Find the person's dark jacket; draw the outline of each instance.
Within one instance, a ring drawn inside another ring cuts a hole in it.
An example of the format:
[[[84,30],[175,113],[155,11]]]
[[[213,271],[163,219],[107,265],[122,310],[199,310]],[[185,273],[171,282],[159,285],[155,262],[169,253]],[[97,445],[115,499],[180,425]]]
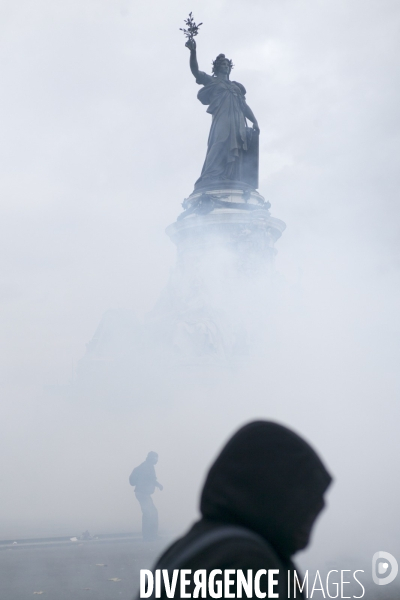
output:
[[[332,480],[317,454],[303,439],[287,428],[273,422],[257,421],[242,427],[228,442],[210,469],[203,488],[200,506],[202,517],[185,535],[168,548],[159,559],[154,569],[162,569],[164,565],[179,560],[179,556],[206,532],[222,526],[231,525],[243,527],[260,535],[265,543],[240,537],[233,537],[215,542],[185,562],[174,567],[194,570],[201,569],[242,569],[246,574],[248,569],[253,569],[253,573],[260,569],[279,569],[279,598],[287,598],[287,571],[295,568],[290,558],[293,554],[307,545],[312,526],[323,505],[323,495]],[[175,597],[179,597],[178,589]]]
[[[129,478],[130,485],[135,486],[135,492],[142,494],[150,495],[154,493],[157,481],[154,465],[150,461],[146,460],[133,470]]]

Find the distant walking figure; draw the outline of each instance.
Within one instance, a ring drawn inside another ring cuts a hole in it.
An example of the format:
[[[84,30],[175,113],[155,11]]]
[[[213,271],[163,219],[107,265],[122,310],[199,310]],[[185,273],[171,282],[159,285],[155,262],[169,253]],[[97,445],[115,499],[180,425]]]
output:
[[[151,541],[157,539],[158,529],[158,513],[151,496],[154,492],[156,487],[162,490],[163,486],[157,480],[154,466],[158,461],[158,454],[155,452],[149,452],[145,461],[133,470],[129,478],[130,485],[135,486],[135,495],[140,504],[142,512],[142,535],[144,540]]]

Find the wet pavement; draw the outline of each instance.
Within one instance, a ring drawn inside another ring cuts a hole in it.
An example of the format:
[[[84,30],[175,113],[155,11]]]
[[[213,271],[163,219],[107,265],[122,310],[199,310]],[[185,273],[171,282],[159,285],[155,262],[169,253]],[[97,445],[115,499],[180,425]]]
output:
[[[43,598],[43,600],[77,600],[95,598],[99,600],[132,600],[139,587],[139,569],[150,568],[158,555],[169,540],[165,539],[152,543],[142,541],[137,537],[111,538],[74,542],[68,541],[40,541],[0,545],[0,599],[5,600],[24,600],[28,598]]]
[[[49,540],[23,540],[17,544],[0,542],[0,600],[22,600],[38,598],[45,600],[79,600],[83,599],[110,600],[133,600],[139,588],[139,570],[145,568],[151,568],[164,547],[170,543],[171,538],[162,538],[154,543],[144,542],[137,536],[104,536],[97,539],[71,541],[67,538]],[[400,588],[394,584],[386,586],[366,585],[365,596],[360,596],[361,590],[359,586],[353,597],[362,597],[366,600],[398,600],[400,596]],[[365,574],[363,581],[369,581],[370,565],[364,564]],[[312,595],[316,600],[323,597],[321,592],[316,592]],[[331,565],[328,570],[339,566]],[[349,597],[354,594],[349,591]],[[346,569],[352,568],[347,564]]]

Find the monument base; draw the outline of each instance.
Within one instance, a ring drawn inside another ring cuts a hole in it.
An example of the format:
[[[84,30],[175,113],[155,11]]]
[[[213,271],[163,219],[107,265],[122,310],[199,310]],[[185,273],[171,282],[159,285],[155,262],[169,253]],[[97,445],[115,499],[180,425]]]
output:
[[[275,252],[274,245],[285,228],[285,223],[271,216],[269,210],[270,204],[254,189],[221,189],[197,190],[183,203],[184,211],[166,231],[177,247],[177,263],[167,286],[149,317],[148,323],[157,341],[170,351],[177,361],[188,365],[210,363],[229,364],[235,357],[249,355],[256,342],[271,293],[271,280]]]
[[[81,389],[99,387],[107,394],[107,389],[129,394],[132,387],[145,389],[155,373],[176,373],[175,368],[181,373],[184,365],[186,374],[200,373],[212,378],[225,370],[229,370],[259,354],[268,342],[273,301],[273,294],[275,243],[285,229],[286,224],[270,215],[270,204],[255,190],[231,188],[194,191],[183,203],[184,212],[165,230],[177,247],[177,260],[166,287],[144,323],[139,323],[131,311],[108,311],[104,316],[78,367],[78,382]]]

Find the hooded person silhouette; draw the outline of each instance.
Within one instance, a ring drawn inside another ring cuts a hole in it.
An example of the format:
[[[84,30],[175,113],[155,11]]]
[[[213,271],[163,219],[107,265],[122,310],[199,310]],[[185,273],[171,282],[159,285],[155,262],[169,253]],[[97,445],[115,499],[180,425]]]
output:
[[[324,504],[323,496],[331,481],[331,477],[319,457],[307,442],[294,432],[276,422],[256,421],[248,424],[237,431],[224,447],[209,471],[202,492],[200,506],[202,517],[186,534],[167,549],[159,559],[154,569],[205,569],[209,572],[214,569],[241,569],[245,575],[250,568],[254,571],[274,569],[279,569],[278,587],[273,589],[282,598],[293,597],[293,571],[295,567],[290,558],[308,545],[313,525]],[[267,591],[266,577],[261,577],[260,589]],[[291,592],[288,596],[288,570]],[[302,598],[302,593],[297,590],[297,598]],[[180,596],[177,588],[176,598]]]

